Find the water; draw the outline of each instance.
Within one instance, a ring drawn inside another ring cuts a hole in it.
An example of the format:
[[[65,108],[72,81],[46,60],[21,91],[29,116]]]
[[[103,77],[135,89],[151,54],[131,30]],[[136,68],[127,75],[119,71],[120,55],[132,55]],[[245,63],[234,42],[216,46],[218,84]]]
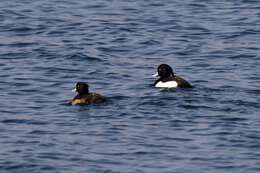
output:
[[[103,173],[199,173],[203,172],[222,173],[256,173],[260,171],[260,88],[260,43],[260,2],[255,0],[205,1],[186,0],[182,1],[158,0],[159,1],[132,0],[128,1],[112,0],[85,1],[53,0],[38,1],[32,0],[1,0],[0,5],[0,114],[0,172],[16,173],[27,172],[36,173],[43,172],[81,173],[86,172]],[[162,91],[150,86],[154,81],[153,75],[159,63],[169,63],[178,74],[194,85],[193,89],[179,89],[172,91]],[[100,105],[82,106],[69,106],[65,104],[75,95],[71,91],[77,81],[84,81],[90,84],[91,90],[102,94],[108,97],[108,102]]]

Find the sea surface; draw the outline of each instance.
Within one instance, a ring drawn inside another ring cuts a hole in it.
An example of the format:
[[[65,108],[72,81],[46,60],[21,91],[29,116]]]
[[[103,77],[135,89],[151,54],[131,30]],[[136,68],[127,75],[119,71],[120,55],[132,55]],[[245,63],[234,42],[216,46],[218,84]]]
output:
[[[260,1],[256,0],[153,0],[1,0],[0,7],[0,173],[260,173]],[[157,66],[162,63],[166,63],[172,66],[176,74],[184,78],[195,87],[191,89],[161,90],[152,86]],[[76,95],[71,91],[77,81],[89,82],[91,91],[107,96],[108,102],[99,105],[71,106],[67,102]]]

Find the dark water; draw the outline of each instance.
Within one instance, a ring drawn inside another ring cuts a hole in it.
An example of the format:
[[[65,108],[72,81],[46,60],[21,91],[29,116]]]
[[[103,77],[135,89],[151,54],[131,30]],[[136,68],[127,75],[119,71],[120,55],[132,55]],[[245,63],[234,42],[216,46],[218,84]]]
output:
[[[73,0],[1,0],[0,5],[0,160],[0,172],[7,173],[45,173],[87,173],[202,173],[256,173],[260,172],[260,48],[260,0],[221,0],[217,1],[195,0],[174,1],[170,0],[121,0]],[[161,91],[150,86],[154,80],[152,76],[160,63],[169,63],[178,74],[192,83],[196,87],[187,90]],[[107,96],[109,101],[101,105],[84,106],[84,107],[65,105],[75,95],[71,91],[76,81],[87,81],[93,90]]]

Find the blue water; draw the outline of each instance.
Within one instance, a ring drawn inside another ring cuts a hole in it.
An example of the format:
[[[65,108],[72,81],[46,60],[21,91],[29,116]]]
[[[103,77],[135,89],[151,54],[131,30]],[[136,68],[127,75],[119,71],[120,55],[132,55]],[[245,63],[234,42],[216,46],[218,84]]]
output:
[[[0,155],[0,173],[7,173],[135,173],[260,173],[260,17],[260,0],[221,0],[217,1],[195,0],[174,1],[170,0],[74,0],[1,0],[0,5]],[[191,89],[178,89],[171,91],[162,91],[151,86],[155,79],[151,75],[155,73],[157,65],[162,63],[170,64],[176,73],[190,82],[195,87]],[[103,94],[108,98],[108,102],[100,105],[80,106],[70,106],[66,104],[75,94],[70,91],[77,81],[84,81],[89,83],[91,91]]]

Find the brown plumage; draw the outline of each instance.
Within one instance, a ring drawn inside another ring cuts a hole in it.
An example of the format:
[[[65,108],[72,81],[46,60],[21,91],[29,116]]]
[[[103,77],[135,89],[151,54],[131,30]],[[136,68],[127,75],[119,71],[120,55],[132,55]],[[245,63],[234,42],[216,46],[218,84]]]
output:
[[[75,90],[79,93],[71,100],[71,104],[74,105],[79,105],[96,104],[101,103],[105,101],[106,100],[105,97],[99,94],[95,93],[90,93],[89,91],[89,87],[87,83],[83,82],[77,82]]]

